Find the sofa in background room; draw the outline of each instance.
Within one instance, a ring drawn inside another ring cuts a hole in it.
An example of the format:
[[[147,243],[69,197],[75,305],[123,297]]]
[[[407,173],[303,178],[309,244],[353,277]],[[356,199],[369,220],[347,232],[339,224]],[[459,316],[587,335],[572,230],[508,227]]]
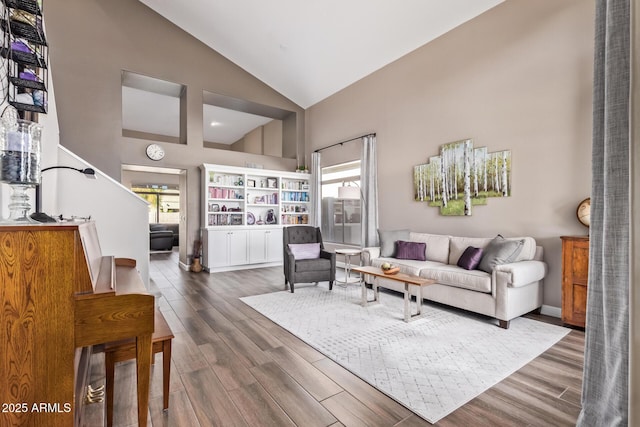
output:
[[[178,230],[179,224],[150,224],[150,251],[172,251],[173,246],[179,246],[179,232]]]

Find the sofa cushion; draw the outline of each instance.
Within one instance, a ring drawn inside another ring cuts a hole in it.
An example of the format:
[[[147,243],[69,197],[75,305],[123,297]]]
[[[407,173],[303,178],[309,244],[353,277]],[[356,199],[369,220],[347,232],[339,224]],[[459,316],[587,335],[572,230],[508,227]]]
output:
[[[394,257],[396,248],[396,241],[401,240],[409,241],[409,230],[378,230],[381,251],[380,256],[385,257]]]
[[[167,230],[173,232],[173,246],[179,246],[179,223],[150,223],[149,225],[150,231],[165,231]]]
[[[443,263],[447,263],[449,258],[449,243],[450,237],[447,235],[439,235],[424,233],[411,232],[408,241],[421,242],[426,243],[426,257],[427,261],[433,261]]]
[[[535,258],[537,248],[537,244],[534,238],[530,237],[514,237],[512,238],[508,238],[505,240],[512,240],[523,241],[522,249],[516,258],[511,262],[527,261],[534,260]]]
[[[169,229],[163,224],[155,223],[150,223],[149,226],[150,231],[165,231]]]
[[[498,234],[486,247],[482,259],[477,269],[479,269],[488,273],[491,273],[496,265],[507,264],[515,261],[521,251],[524,244],[524,240],[508,240]]]
[[[485,238],[463,237],[452,236],[450,239],[450,251],[448,260],[448,264],[457,265],[458,261],[466,249],[470,246],[479,248],[484,249],[493,238]]]
[[[396,253],[395,258],[400,259],[405,259],[422,261],[426,261],[425,252],[426,254],[426,243],[420,242],[411,242],[400,240],[396,241]]]
[[[467,247],[472,246],[484,249],[492,240],[492,238],[459,237],[453,236],[450,239],[450,245],[449,264],[456,265],[461,255]],[[529,260],[535,259],[536,250],[537,248],[535,239],[531,237],[509,237],[504,240],[514,240],[516,241],[525,240],[521,251],[513,262]]]
[[[399,267],[402,273],[415,276],[419,276],[422,269],[427,268],[431,268],[436,267],[444,265],[441,263],[426,261],[406,260],[404,259],[400,260],[395,258],[387,257],[380,257],[382,258],[377,258],[372,261],[372,266],[380,268],[382,264],[386,262],[391,264],[391,265]]]
[[[329,271],[331,268],[331,260],[324,258],[315,258],[317,259],[312,259],[296,260],[295,265],[295,271],[298,272],[323,271]]]
[[[457,265],[458,266],[466,270],[475,270],[478,266],[481,260],[483,253],[483,249],[470,246],[465,249],[465,250],[458,260]]]
[[[295,260],[299,260],[314,259],[319,258],[320,252],[320,243],[306,243],[302,244],[288,244],[288,246],[294,256]]]
[[[425,268],[421,270],[420,277],[434,280],[438,283],[455,287],[486,293],[491,293],[491,274],[478,270],[466,270],[457,266],[447,265],[442,265],[429,268]]]

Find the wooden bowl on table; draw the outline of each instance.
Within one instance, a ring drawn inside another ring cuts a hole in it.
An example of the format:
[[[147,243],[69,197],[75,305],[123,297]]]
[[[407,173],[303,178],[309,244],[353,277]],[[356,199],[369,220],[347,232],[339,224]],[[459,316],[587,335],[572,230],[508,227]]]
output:
[[[393,268],[386,269],[382,269],[383,273],[387,275],[392,275],[396,274],[400,271],[399,267],[391,267]]]

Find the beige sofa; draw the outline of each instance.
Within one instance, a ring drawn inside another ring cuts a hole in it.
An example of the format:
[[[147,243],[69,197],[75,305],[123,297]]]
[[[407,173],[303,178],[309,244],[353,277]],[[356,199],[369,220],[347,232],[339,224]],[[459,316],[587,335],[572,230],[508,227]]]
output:
[[[510,320],[541,307],[543,298],[543,280],[547,272],[547,267],[543,260],[543,250],[532,237],[507,238],[507,240],[523,240],[522,249],[513,262],[495,266],[491,273],[478,270],[466,270],[457,266],[458,260],[468,246],[485,248],[494,238],[473,238],[410,232],[408,241],[426,243],[425,261],[380,257],[380,247],[370,247],[363,250],[363,264],[379,267],[386,262],[399,267],[401,272],[435,280],[438,283],[423,288],[423,299],[429,300],[485,315],[498,319],[500,327],[508,328]],[[386,288],[403,291],[404,284],[381,277],[378,282]],[[365,277],[366,282],[371,283],[373,278]]]

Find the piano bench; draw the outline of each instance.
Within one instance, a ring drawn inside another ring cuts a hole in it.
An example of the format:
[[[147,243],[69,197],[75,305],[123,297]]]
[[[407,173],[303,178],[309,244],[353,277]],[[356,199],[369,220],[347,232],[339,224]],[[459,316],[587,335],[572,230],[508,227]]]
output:
[[[111,427],[113,423],[114,388],[115,366],[116,363],[136,358],[136,343],[135,338],[110,342],[103,344],[103,350],[105,354],[106,380],[106,396],[107,426]],[[152,352],[154,361],[156,353],[162,352],[163,356],[163,406],[164,410],[168,410],[169,400],[170,366],[171,364],[171,343],[174,336],[170,328],[160,310],[156,309],[154,321],[154,332],[152,336]]]

